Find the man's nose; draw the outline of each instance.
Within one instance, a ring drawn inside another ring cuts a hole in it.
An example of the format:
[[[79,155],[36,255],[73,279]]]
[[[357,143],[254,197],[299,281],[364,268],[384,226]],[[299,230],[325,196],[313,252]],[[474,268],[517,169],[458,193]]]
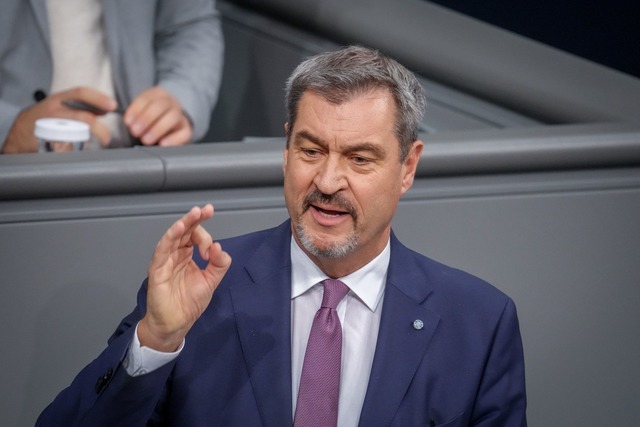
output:
[[[345,166],[340,159],[329,155],[326,160],[320,165],[314,179],[314,183],[318,189],[320,191],[324,194],[330,195],[346,188],[347,180]]]

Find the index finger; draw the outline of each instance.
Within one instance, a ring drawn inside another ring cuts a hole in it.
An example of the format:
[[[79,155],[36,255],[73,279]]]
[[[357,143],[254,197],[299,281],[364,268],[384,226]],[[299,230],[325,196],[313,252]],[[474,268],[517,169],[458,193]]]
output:
[[[210,203],[202,208],[195,206],[187,213],[173,224],[169,228],[162,237],[158,243],[156,250],[159,254],[167,254],[179,249],[181,247],[191,246],[191,235],[196,228],[204,221],[212,217],[213,213],[213,207]]]
[[[191,240],[191,236],[196,228],[203,222],[209,219],[213,216],[213,207],[210,203],[202,207],[195,206],[179,220],[175,223],[181,223],[184,228],[182,232],[175,236],[178,240],[187,237]],[[171,231],[172,227],[167,232]]]

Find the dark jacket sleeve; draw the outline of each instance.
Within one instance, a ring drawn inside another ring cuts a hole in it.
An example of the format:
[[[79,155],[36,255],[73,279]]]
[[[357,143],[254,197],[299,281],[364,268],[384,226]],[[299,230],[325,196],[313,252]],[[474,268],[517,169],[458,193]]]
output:
[[[174,361],[150,373],[135,377],[129,376],[123,364],[137,323],[145,311],[147,281],[145,281],[138,294],[138,305],[132,313],[124,318],[110,339],[108,347],[94,360],[79,373],[68,388],[64,389],[42,413],[37,421],[36,426],[139,426],[145,426],[153,416],[157,404],[162,397],[173,368]]]

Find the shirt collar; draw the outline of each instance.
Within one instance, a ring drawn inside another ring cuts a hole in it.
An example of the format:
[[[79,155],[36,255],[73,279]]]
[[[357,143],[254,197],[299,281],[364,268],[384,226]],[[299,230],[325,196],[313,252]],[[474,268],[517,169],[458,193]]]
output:
[[[370,310],[375,311],[383,296],[390,256],[390,245],[389,240],[382,252],[370,262],[358,270],[346,276],[338,278],[350,288],[351,292],[367,306]],[[292,235],[291,242],[292,282],[291,298],[293,299],[303,294],[315,285],[328,278],[300,247]]]

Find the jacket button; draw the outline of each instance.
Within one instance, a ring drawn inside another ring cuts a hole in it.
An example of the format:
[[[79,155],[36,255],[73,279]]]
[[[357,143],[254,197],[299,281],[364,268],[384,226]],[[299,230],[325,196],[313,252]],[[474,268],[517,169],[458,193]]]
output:
[[[41,89],[37,89],[33,94],[33,96],[36,102],[38,102],[46,98],[46,93]]]

